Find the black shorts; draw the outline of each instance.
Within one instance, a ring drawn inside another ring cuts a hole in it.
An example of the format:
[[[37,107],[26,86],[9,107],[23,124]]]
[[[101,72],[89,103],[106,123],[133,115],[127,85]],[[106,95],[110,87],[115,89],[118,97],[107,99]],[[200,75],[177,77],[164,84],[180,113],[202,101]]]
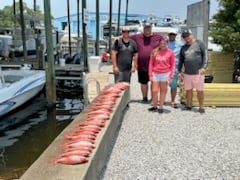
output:
[[[144,71],[138,71],[138,82],[142,84],[147,84],[149,81],[149,77],[148,72]]]

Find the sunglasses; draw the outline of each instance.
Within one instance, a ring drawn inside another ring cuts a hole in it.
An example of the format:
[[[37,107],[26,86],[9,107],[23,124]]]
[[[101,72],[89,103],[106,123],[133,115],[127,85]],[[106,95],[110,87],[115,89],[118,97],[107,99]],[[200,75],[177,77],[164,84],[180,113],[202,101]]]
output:
[[[123,30],[122,33],[129,33],[129,31],[125,30]]]

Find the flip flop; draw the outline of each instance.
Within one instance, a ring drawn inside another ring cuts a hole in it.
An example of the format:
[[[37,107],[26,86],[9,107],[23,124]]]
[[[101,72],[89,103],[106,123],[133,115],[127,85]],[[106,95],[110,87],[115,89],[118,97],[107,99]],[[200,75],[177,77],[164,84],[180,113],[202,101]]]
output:
[[[178,107],[176,103],[171,103],[171,107],[177,109]]]

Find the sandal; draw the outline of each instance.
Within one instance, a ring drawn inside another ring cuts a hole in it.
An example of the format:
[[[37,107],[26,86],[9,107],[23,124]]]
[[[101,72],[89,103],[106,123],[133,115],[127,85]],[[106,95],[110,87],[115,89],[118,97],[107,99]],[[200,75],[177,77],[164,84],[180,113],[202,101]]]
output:
[[[176,103],[171,103],[171,107],[177,109],[178,107]]]

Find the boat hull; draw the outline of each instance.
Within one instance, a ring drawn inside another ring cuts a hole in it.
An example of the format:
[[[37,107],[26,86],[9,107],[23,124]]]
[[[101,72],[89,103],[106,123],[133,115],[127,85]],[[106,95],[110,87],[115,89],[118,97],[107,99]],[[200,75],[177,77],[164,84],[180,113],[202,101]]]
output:
[[[0,117],[7,114],[25,103],[31,99],[39,93],[43,88],[45,84],[45,72],[43,71],[25,70],[21,71],[21,70],[14,71],[8,70],[10,71],[1,71],[4,75],[6,81],[2,88],[0,88]],[[10,82],[11,79],[14,82]]]

